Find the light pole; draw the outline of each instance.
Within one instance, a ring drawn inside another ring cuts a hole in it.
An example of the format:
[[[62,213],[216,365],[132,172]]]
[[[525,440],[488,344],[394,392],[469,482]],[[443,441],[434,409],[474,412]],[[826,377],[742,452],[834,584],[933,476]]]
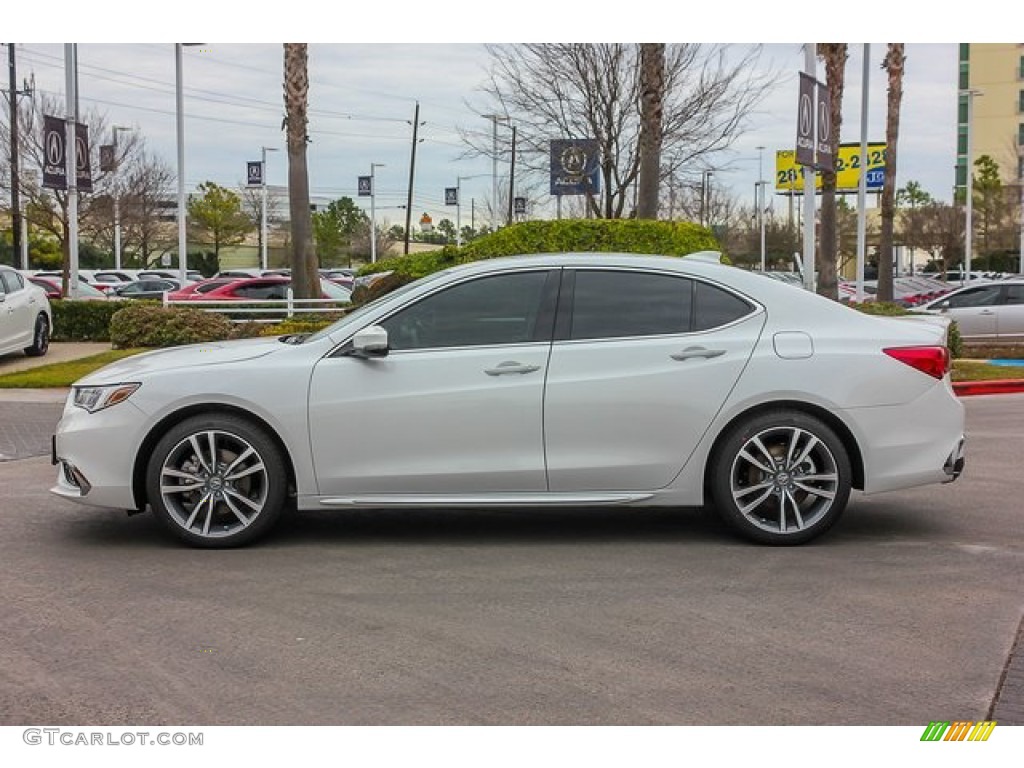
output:
[[[274,147],[262,146],[261,173],[261,252],[260,257],[262,270],[268,270],[268,265],[267,196],[267,170],[266,153],[269,151],[273,152],[279,150]]]
[[[714,169],[702,171],[701,190],[700,215],[700,220],[701,226],[709,226],[710,222],[710,181],[714,174]]]
[[[973,183],[972,162],[973,104],[975,96],[982,95],[982,91],[975,89],[967,89],[959,92],[961,96],[967,97],[966,144],[966,192],[965,267],[961,275],[961,284],[966,280],[970,281],[973,244]]]
[[[182,50],[186,46],[196,46],[202,43],[175,43],[175,70],[177,169],[178,182],[177,213],[179,271],[181,284],[185,285],[187,278],[187,253],[185,173],[184,128],[183,82]]]
[[[506,115],[490,114],[486,114],[481,116],[492,121],[492,193],[491,216],[491,226],[492,230],[496,230],[498,198],[497,169],[497,125],[499,121],[507,122],[511,119]]]
[[[762,272],[766,271],[766,247],[764,213],[765,181],[763,177],[763,154],[766,147],[762,145],[755,148],[759,151],[759,168],[756,199],[758,207],[758,219],[760,230],[760,248],[761,270]]]
[[[119,160],[117,156],[118,138],[119,132],[129,132],[133,130],[131,127],[119,126],[114,125],[113,128],[114,166],[113,170],[114,178],[113,190],[114,218],[115,239],[114,246],[114,266],[116,270],[121,270],[121,234],[119,200],[120,196],[119,179]]]
[[[461,221],[461,181],[468,180],[487,175],[485,174],[475,174],[473,175],[457,177],[456,198],[457,217],[456,228],[456,242],[457,246],[462,246]]]
[[[376,194],[375,181],[375,168],[380,167],[385,167],[384,163],[370,163],[370,170],[371,221],[370,236],[371,263],[375,263],[377,259],[376,248],[375,198]]]

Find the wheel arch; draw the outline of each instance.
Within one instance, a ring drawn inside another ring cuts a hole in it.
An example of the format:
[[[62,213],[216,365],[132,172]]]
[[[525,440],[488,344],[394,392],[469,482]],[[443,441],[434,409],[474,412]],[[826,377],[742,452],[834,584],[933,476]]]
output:
[[[805,401],[787,400],[779,400],[765,403],[760,403],[737,414],[720,430],[708,455],[703,474],[705,488],[709,487],[710,475],[722,443],[737,425],[746,420],[770,411],[789,410],[801,412],[819,419],[835,432],[848,454],[852,471],[852,487],[859,490],[864,489],[864,475],[865,471],[863,457],[858,443],[849,427],[831,411],[826,408]]]
[[[140,445],[135,457],[132,473],[132,491],[137,509],[144,509],[148,502],[146,490],[146,478],[147,464],[155,446],[167,431],[188,418],[204,414],[229,415],[241,418],[263,430],[281,452],[287,472],[289,488],[295,489],[297,481],[292,456],[277,431],[265,420],[249,411],[237,406],[219,403],[204,403],[189,406],[168,414],[150,429]]]

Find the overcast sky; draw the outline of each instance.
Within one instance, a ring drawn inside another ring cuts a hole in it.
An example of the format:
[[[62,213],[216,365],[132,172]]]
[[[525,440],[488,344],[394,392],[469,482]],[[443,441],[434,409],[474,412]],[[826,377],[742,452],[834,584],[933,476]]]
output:
[[[459,159],[464,150],[458,128],[490,136],[491,122],[479,116],[486,104],[480,90],[489,58],[481,42],[556,38],[558,27],[522,26],[522,15],[536,10],[529,2],[506,5],[516,17],[507,24],[480,18],[482,5],[472,4],[474,23],[456,31],[447,25],[444,5],[416,6],[422,22],[418,25],[412,8],[399,3],[394,17],[378,14],[365,38],[381,42],[310,43],[310,181],[314,196],[356,198],[357,176],[369,174],[370,162],[385,164],[376,170],[380,217],[401,223],[408,181],[413,110],[419,100],[422,142],[417,149],[414,212],[454,218],[454,209],[443,206],[443,190],[462,175],[463,204],[490,196],[492,163],[486,159]],[[283,53],[280,42],[212,43],[184,50],[187,188],[207,180],[230,186],[244,182],[246,161],[259,159],[261,146],[284,148],[281,77]],[[79,43],[79,93],[83,110],[95,107],[105,113],[109,124],[130,125],[144,135],[147,145],[175,168],[174,63],[173,44],[127,42],[175,33],[196,38],[153,16],[160,29],[148,28],[136,4],[113,4],[117,8],[88,18],[122,18],[131,9],[131,23],[110,36],[111,26],[88,26],[78,40],[127,39],[118,44]],[[950,199],[955,158],[957,43],[908,42],[899,152],[898,185],[914,179],[936,198]],[[764,177],[771,178],[775,151],[794,147],[797,74],[804,60],[800,44],[771,42],[764,47],[763,63],[780,74],[731,152],[714,159],[716,180],[747,202],[758,174],[758,146],[764,146]],[[34,75],[37,89],[60,97],[64,91],[64,50],[60,43],[24,43],[18,47],[18,79]],[[228,16],[194,22],[189,28],[212,27],[211,40],[285,35],[290,29],[246,3],[242,22]],[[844,104],[843,142],[859,142],[863,44],[851,44]],[[885,74],[880,65],[885,43],[871,45],[869,101],[869,140],[884,141]],[[360,39],[364,17],[346,12],[311,29],[307,39]],[[780,34],[777,26],[759,30],[756,15],[733,26],[737,48]],[[591,40],[640,39],[644,27],[595,22]],[[59,39],[68,29],[43,23],[29,10],[22,10],[28,39]],[[268,154],[268,183],[282,186],[286,180],[286,156],[282,151]],[[680,23],[676,36],[699,41],[709,30]],[[728,32],[732,18],[721,10],[718,38]],[[576,30],[590,22],[572,19]],[[255,23],[259,33],[244,34]],[[184,10],[202,6],[185,2]],[[424,43],[437,38],[454,42]]]

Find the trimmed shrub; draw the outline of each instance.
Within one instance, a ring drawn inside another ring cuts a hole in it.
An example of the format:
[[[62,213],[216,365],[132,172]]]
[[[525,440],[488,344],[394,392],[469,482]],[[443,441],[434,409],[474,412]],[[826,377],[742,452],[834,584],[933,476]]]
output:
[[[679,256],[705,250],[720,250],[719,244],[709,230],[691,223],[625,219],[570,219],[572,220],[533,221],[510,225],[461,247],[446,246],[442,249],[382,260],[361,269],[360,275],[389,270],[412,280],[453,265],[489,258],[537,253],[590,252],[656,254]]]
[[[50,304],[53,317],[53,325],[52,340],[57,341],[97,341],[104,342],[110,340],[110,324],[112,316],[123,307],[123,302],[111,301],[52,300]]]
[[[125,307],[114,314],[110,321],[110,340],[115,348],[152,347],[165,347],[230,339],[233,334],[233,324],[227,317],[195,308],[181,307],[168,307],[148,302],[134,302],[129,306]]]

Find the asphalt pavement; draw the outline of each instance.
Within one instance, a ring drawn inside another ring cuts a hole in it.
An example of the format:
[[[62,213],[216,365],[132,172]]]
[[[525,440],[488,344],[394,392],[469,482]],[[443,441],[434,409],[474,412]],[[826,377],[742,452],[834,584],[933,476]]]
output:
[[[510,513],[444,510],[316,512],[297,516],[263,544],[232,552],[191,550],[169,539],[151,516],[76,506],[47,493],[55,472],[44,456],[0,463],[0,724],[439,724],[837,724],[926,726],[931,720],[994,720],[1024,726],[1024,648],[1019,647],[1024,595],[1024,519],[1020,504],[1019,456],[1024,452],[1024,395],[968,398],[969,454],[965,475],[955,483],[869,497],[855,496],[845,518],[816,544],[793,548],[756,547],[734,539],[712,516],[689,510],[586,510]],[[41,425],[54,417],[53,403],[22,403],[18,409]]]

